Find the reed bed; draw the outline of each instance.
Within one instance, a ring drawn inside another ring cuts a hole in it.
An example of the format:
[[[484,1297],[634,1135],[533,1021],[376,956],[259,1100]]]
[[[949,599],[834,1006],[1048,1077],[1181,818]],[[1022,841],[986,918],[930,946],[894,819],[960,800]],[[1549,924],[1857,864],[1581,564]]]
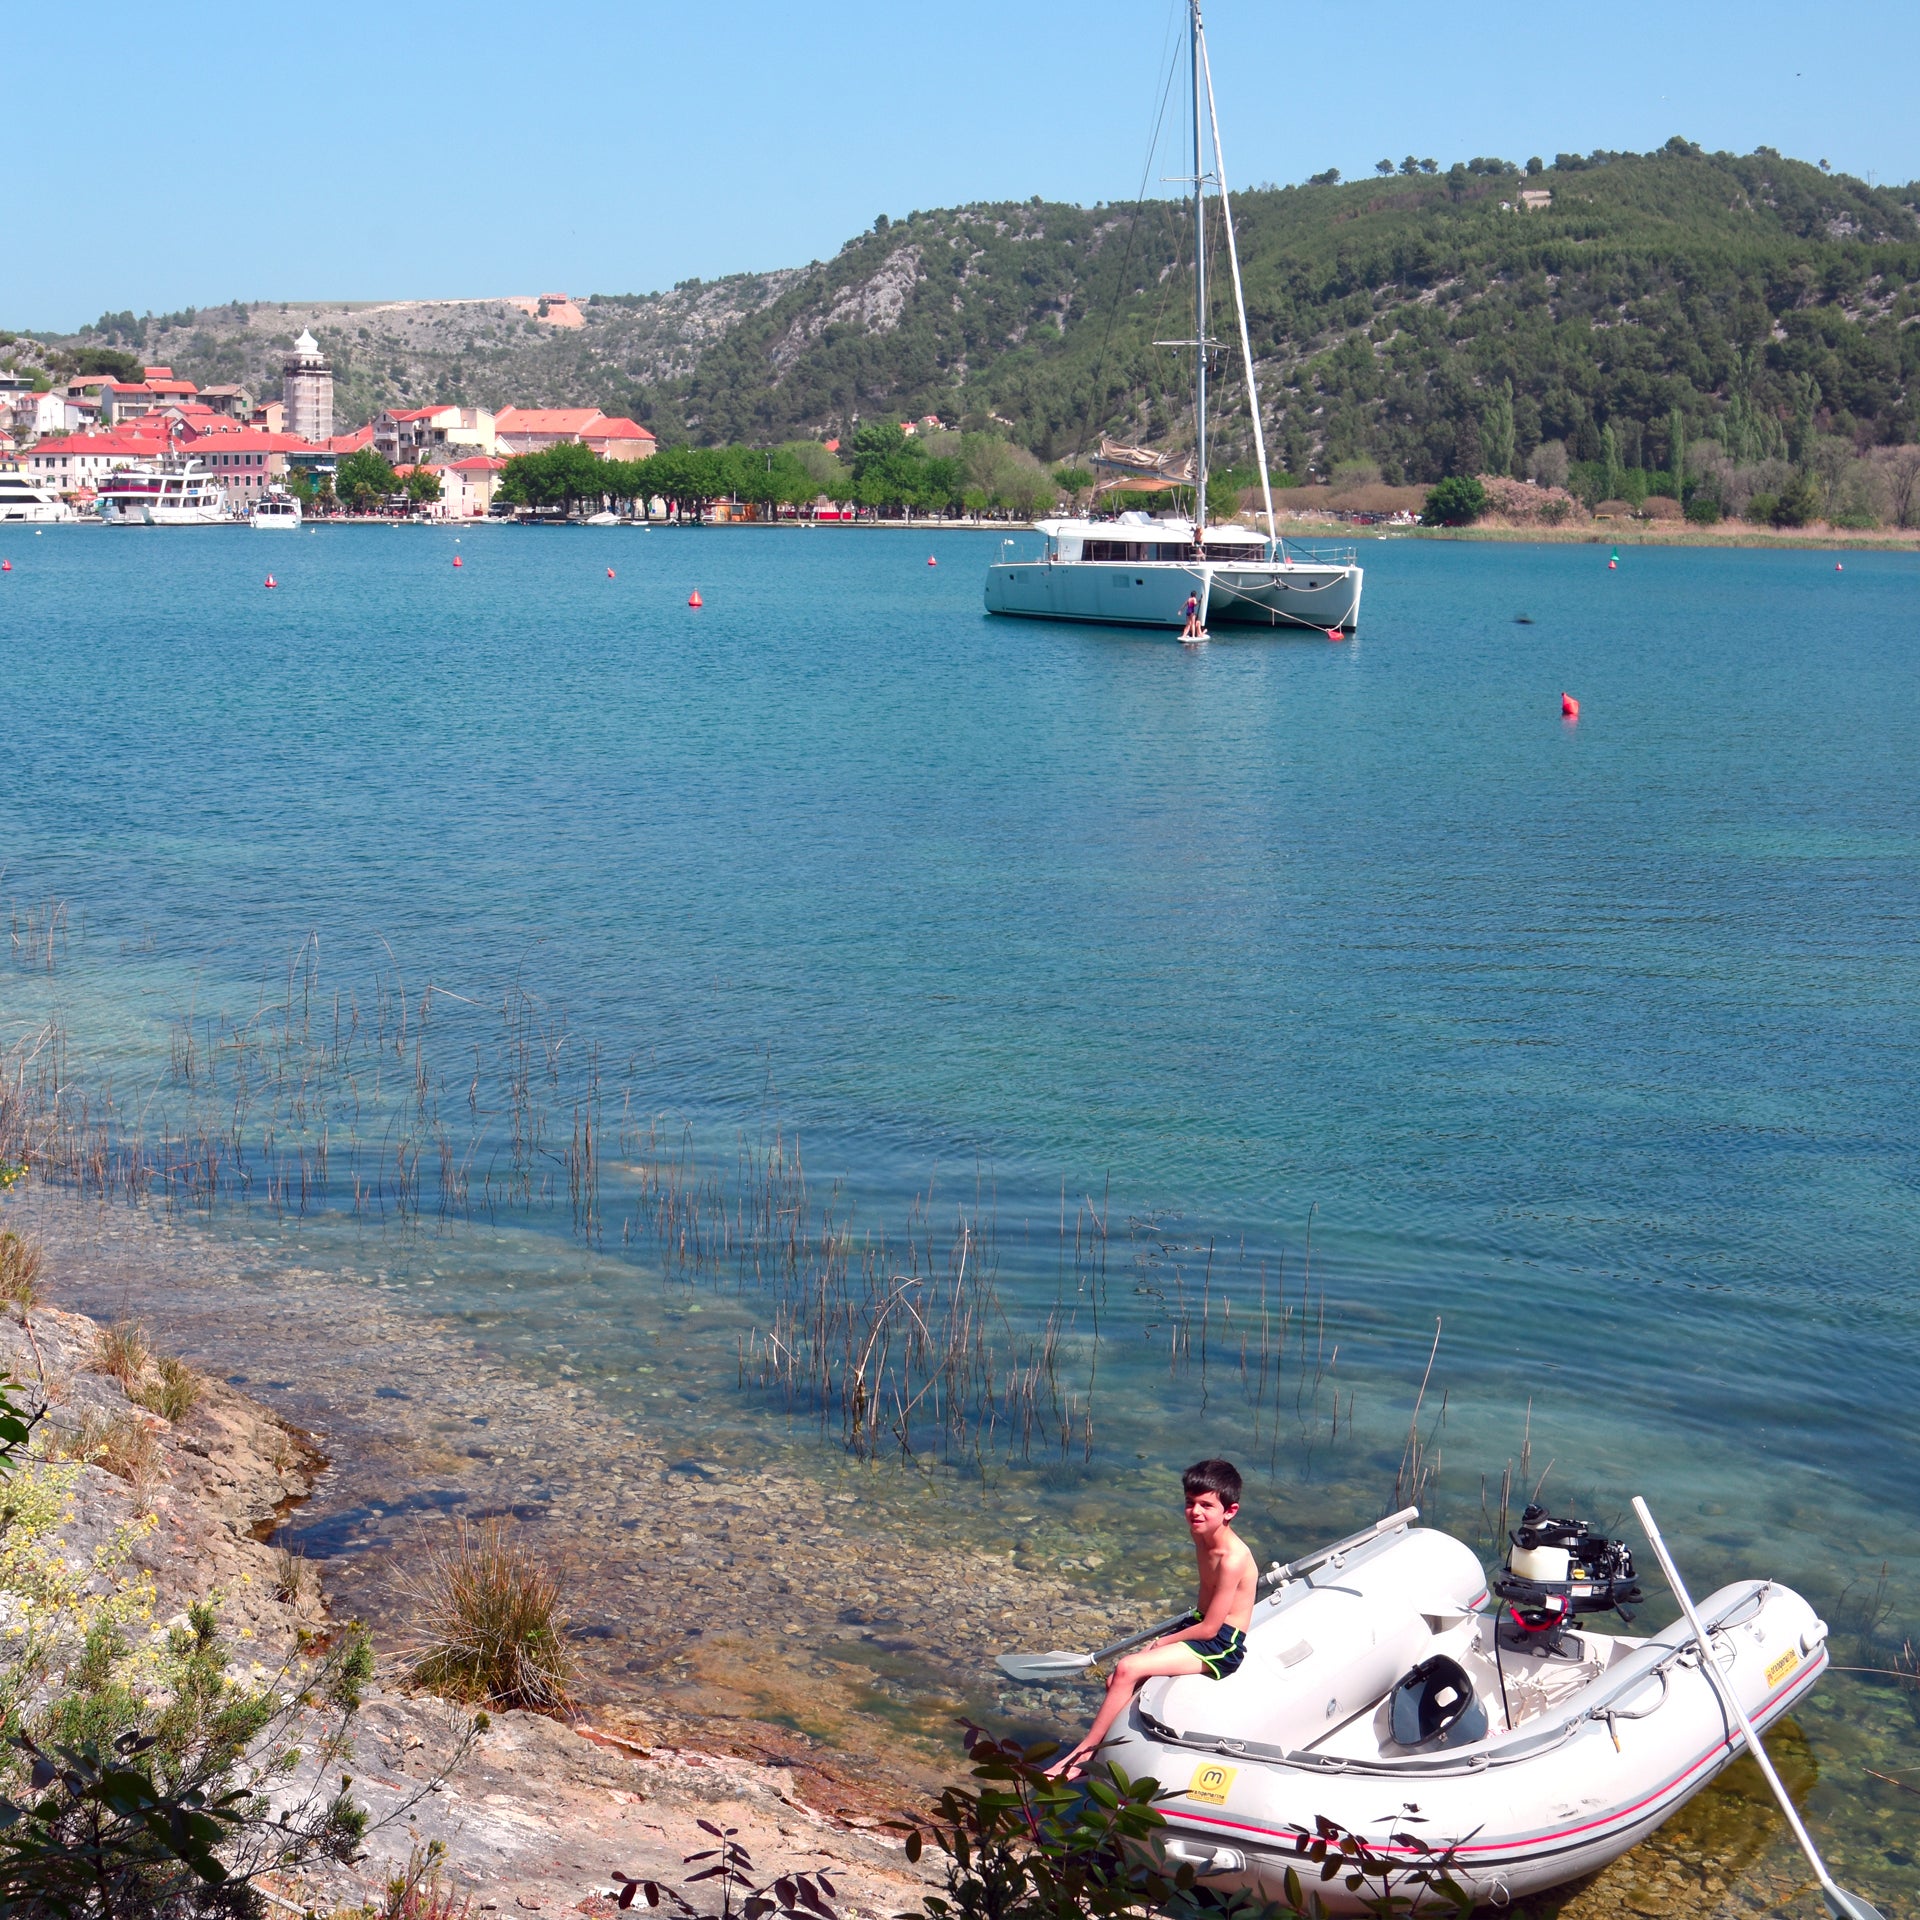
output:
[[[1016,1294],[1006,1279],[996,1195],[982,1176],[965,1196],[922,1195],[893,1232],[859,1223],[843,1188],[810,1184],[798,1142],[776,1126],[737,1132],[725,1156],[704,1157],[693,1128],[650,1111],[637,1058],[615,1065],[518,979],[485,1005],[428,984],[413,992],[391,958],[358,990],[323,985],[319,939],[310,936],[240,1014],[187,1001],[170,1021],[161,1084],[126,1102],[82,1073],[62,1021],[52,1017],[0,1058],[0,1154],[78,1192],[184,1214],[235,1206],[295,1216],[336,1209],[412,1233],[475,1217],[562,1219],[590,1247],[616,1241],[678,1283],[731,1290],[755,1323],[737,1344],[738,1383],[860,1454],[1086,1465],[1096,1450],[1102,1359],[1118,1333],[1163,1358],[1168,1379],[1207,1410],[1221,1394],[1238,1401],[1252,1456],[1337,1442],[1354,1417],[1311,1273],[1311,1234],[1293,1282],[1285,1260],[1190,1238],[1158,1216],[1113,1222],[1110,1197],[1060,1195],[1051,1301],[1027,1222]],[[69,956],[68,914],[52,904],[13,912],[15,964],[54,968]]]

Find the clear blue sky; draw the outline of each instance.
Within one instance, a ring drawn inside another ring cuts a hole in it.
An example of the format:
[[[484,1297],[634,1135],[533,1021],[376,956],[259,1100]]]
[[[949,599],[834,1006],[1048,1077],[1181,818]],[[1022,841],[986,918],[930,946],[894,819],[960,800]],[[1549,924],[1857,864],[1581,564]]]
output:
[[[100,0],[85,10],[9,8],[6,29],[16,131],[7,148],[0,324],[67,329],[117,308],[161,311],[237,298],[358,298],[651,290],[685,278],[824,258],[877,215],[985,198],[1128,199],[1135,193],[1175,0],[1013,0],[679,4],[570,0],[202,5],[181,9]],[[1760,143],[1887,183],[1920,177],[1920,4],[1788,6],[1757,0],[1484,10],[1399,0],[1341,11],[1274,0],[1212,0],[1207,14],[1233,180],[1290,182],[1333,164],[1350,176],[1408,152],[1439,159],[1657,146],[1673,133],[1742,152]]]

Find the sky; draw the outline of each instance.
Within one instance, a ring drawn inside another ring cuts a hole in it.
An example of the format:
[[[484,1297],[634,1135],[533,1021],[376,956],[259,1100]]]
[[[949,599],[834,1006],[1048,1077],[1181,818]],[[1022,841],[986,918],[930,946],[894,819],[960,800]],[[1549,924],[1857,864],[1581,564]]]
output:
[[[0,325],[69,331],[109,310],[166,311],[239,299],[359,299],[652,291],[683,280],[825,259],[878,216],[986,199],[1131,200],[1185,0],[816,1],[812,4],[484,0],[333,0],[320,8],[202,0],[188,10],[97,0],[80,17],[55,6],[8,10],[10,70],[66,78],[17,98],[0,248]],[[1388,0],[1339,14],[1266,0],[1207,0],[1229,185],[1294,182],[1331,165],[1354,177],[1385,155],[1455,159],[1657,147],[1673,134],[1744,153],[1761,144],[1889,185],[1920,178],[1920,122],[1910,92],[1920,61],[1920,6],[1872,0],[1814,8],[1748,0],[1486,11]]]

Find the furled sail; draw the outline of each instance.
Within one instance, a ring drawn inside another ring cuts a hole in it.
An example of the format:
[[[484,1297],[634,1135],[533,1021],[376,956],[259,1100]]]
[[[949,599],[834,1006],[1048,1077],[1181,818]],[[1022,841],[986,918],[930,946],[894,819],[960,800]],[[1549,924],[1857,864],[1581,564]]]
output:
[[[1119,445],[1103,435],[1098,452],[1092,458],[1092,465],[1098,476],[1100,489],[1117,486],[1192,485],[1194,476],[1193,453],[1158,452],[1150,448]]]

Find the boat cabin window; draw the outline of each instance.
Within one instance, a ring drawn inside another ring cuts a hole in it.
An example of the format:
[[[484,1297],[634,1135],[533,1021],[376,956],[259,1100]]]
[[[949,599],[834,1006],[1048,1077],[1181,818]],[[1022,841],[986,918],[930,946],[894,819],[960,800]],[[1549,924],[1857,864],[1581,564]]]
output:
[[[1087,539],[1083,543],[1082,559],[1094,562],[1183,562],[1192,558],[1191,544],[1183,542],[1148,542]]]

